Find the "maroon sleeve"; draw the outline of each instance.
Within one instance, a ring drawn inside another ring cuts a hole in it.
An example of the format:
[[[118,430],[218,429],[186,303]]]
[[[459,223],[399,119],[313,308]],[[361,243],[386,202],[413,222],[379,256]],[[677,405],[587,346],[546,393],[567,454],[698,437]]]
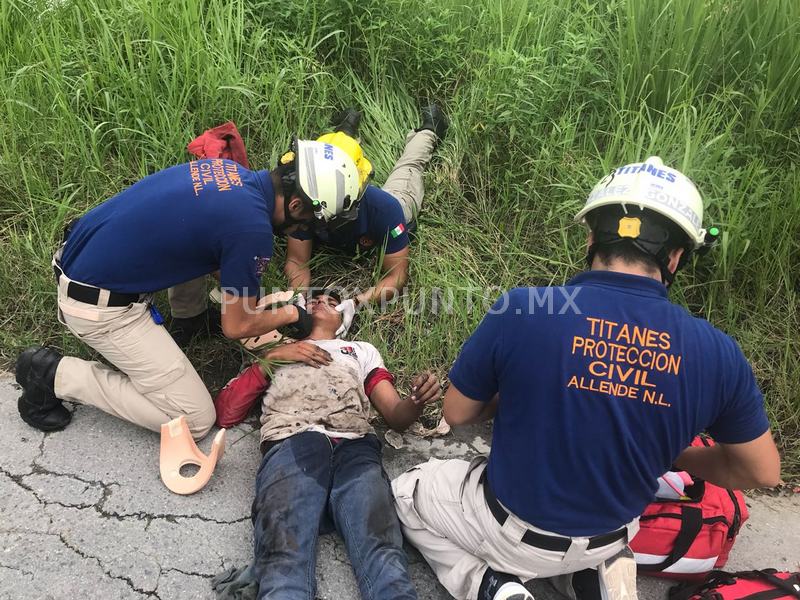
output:
[[[219,393],[214,401],[217,417],[216,422],[218,426],[225,428],[233,426],[243,421],[252,406],[268,387],[269,381],[264,375],[258,363],[254,363],[236,377],[230,380]]]
[[[386,369],[382,367],[379,367],[372,370],[367,376],[364,382],[364,387],[367,397],[369,397],[377,384],[382,381],[388,381],[392,384],[394,384],[395,380],[394,376]]]

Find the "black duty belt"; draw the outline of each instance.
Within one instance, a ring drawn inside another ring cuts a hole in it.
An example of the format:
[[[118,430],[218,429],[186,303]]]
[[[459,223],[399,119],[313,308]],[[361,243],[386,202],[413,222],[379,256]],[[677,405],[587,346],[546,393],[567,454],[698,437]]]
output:
[[[84,285],[70,280],[67,287],[67,296],[72,299],[88,304],[98,306],[101,289],[95,287]],[[138,302],[141,298],[141,294],[126,294],[113,292],[109,292],[108,300],[105,306],[112,307],[121,307]],[[64,272],[58,265],[54,265],[54,272],[57,282]]]
[[[561,552],[567,552],[572,542],[570,538],[546,535],[527,529],[522,538],[522,542],[530,546],[546,550]],[[499,502],[490,488],[485,470],[481,475],[484,497],[493,516],[501,526],[505,523],[509,516],[508,512]],[[590,537],[587,549],[593,549],[608,545],[625,537],[627,533],[627,528],[622,528],[610,533]]]

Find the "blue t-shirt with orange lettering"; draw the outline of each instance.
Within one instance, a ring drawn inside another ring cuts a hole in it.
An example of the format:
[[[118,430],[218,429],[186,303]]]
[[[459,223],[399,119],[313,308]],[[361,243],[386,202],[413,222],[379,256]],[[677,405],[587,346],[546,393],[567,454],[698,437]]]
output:
[[[375,186],[368,185],[361,199],[357,218],[332,231],[326,231],[315,233],[300,231],[290,234],[294,238],[302,240],[312,239],[315,243],[336,248],[353,254],[357,251],[367,252],[385,246],[385,254],[393,254],[409,246],[408,228],[401,205],[394,196]]]
[[[668,300],[666,288],[654,279],[615,272],[588,271],[561,287],[518,288],[502,295],[464,345],[449,375],[451,383],[465,396],[484,403],[499,393],[487,477],[496,496],[512,513],[537,527],[566,536],[594,535],[613,531],[635,518],[654,497],[657,481],[698,432],[707,431],[720,443],[744,443],[761,436],[769,427],[762,396],[749,365],[732,338]]]
[[[250,296],[258,296],[261,275],[273,253],[273,233],[271,220],[274,206],[274,191],[268,171],[249,171],[234,161],[223,159],[201,159],[162,170],[146,177],[83,215],[73,226],[63,251],[61,262],[65,274],[74,280],[120,293],[151,293],[220,270],[220,283],[223,288]]]

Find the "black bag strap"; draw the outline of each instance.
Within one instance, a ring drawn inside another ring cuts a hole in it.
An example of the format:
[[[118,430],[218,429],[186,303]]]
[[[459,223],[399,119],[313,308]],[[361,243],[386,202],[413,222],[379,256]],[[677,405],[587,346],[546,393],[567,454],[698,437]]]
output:
[[[711,570],[703,581],[698,583],[688,582],[671,587],[668,594],[669,600],[690,600],[694,595],[701,596],[705,592],[718,586],[731,584],[735,583],[735,575],[721,570]]]
[[[706,597],[706,593],[713,589],[722,585],[733,585],[737,578],[753,580],[760,579],[774,586],[774,590],[767,590],[741,597],[740,600],[774,600],[788,596],[800,599],[800,573],[793,573],[788,579],[782,579],[776,576],[774,568],[764,570],[745,571],[732,573],[718,570],[711,571],[703,582],[697,583],[686,583],[674,586],[669,591],[669,600],[689,600],[694,596]]]
[[[777,589],[772,589],[760,592],[759,592],[742,597],[740,600],[776,600],[787,597],[787,593],[785,590]]]
[[[638,569],[645,572],[662,571],[673,565],[686,554],[694,542],[701,530],[703,524],[702,511],[700,508],[691,506],[681,506],[681,524],[671,552],[661,563],[644,565],[638,565]]]
[[[800,599],[800,574],[794,572],[788,579],[782,579],[776,576],[774,569],[768,570],[759,570],[747,571],[735,573],[735,576],[745,579],[760,579],[767,582],[772,585],[778,590],[782,591],[782,595],[786,595]],[[750,595],[749,598],[754,598],[760,594],[765,594],[768,592],[760,592],[762,593]]]

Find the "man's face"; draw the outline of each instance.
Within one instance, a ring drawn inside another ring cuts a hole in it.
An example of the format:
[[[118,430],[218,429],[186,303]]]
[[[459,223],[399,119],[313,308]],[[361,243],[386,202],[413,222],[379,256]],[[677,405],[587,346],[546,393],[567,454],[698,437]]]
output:
[[[290,201],[288,205],[288,211],[284,210],[281,211],[282,216],[277,224],[277,230],[279,234],[291,234],[300,231],[307,231],[312,228],[315,223],[316,219],[312,210],[305,205],[301,198],[294,196]]]
[[[340,303],[334,296],[324,295],[318,295],[307,301],[306,308],[309,313],[312,317],[314,324],[329,325],[338,328],[342,321],[342,315],[334,309]]]

